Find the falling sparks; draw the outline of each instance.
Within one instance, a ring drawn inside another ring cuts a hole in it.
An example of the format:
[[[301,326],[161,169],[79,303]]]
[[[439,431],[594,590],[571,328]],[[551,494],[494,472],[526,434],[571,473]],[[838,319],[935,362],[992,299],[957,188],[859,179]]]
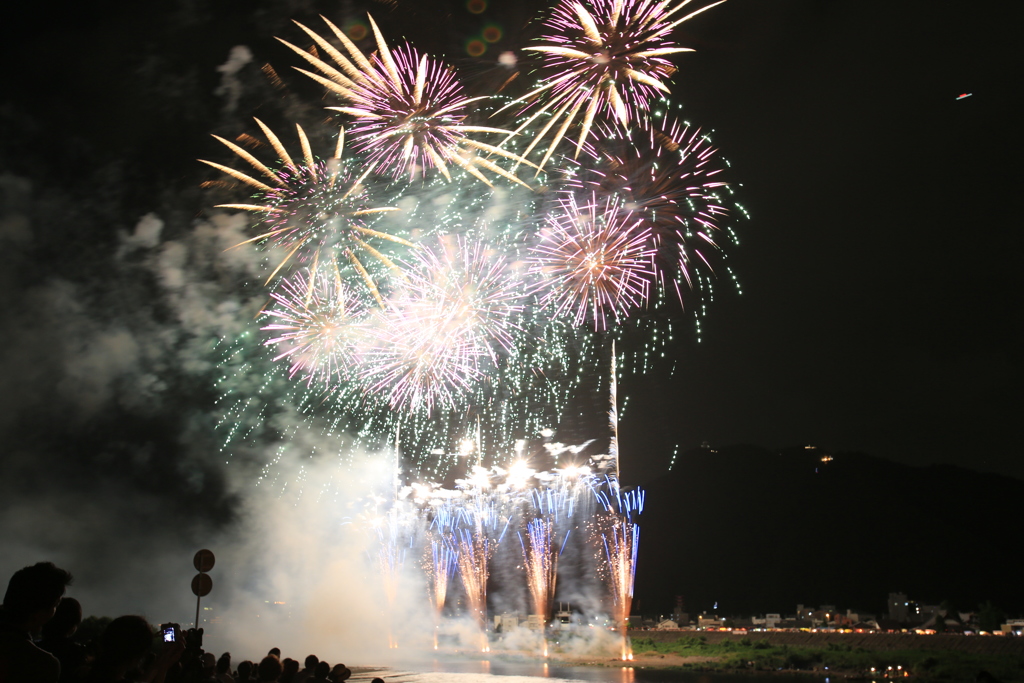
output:
[[[378,548],[378,565],[384,588],[385,597],[388,607],[389,617],[394,615],[400,573],[405,559],[405,548],[402,543],[401,534],[402,519],[399,514],[397,509],[391,508],[383,520],[379,521],[376,526],[379,541]],[[390,649],[396,649],[398,645],[395,635],[395,628],[393,623],[389,623],[388,632],[388,644]]]
[[[621,646],[621,659],[632,660],[632,654],[628,639],[627,631],[634,590],[637,554],[639,543],[639,526],[627,518],[615,516],[604,520],[599,527],[604,556],[604,567],[607,577],[609,589],[613,599],[613,617],[622,639]]]
[[[450,545],[448,541],[435,532],[430,536],[428,555],[425,560],[424,567],[428,582],[428,594],[433,610],[434,619],[433,648],[438,650],[438,630],[447,595],[449,585],[456,569],[456,552]]]
[[[643,510],[645,496],[642,489],[623,490],[618,477],[608,477],[603,486],[596,488],[598,500],[604,511],[595,521],[593,535],[599,539],[601,566],[613,603],[613,618],[621,636],[621,658],[625,661],[633,658],[627,631],[634,591],[640,530],[636,518]]]
[[[640,489],[623,490],[612,470],[600,465],[597,456],[547,471],[533,469],[524,455],[536,445],[525,444],[505,465],[472,466],[452,490],[433,483],[413,484],[382,496],[372,495],[368,499],[374,512],[361,516],[372,529],[378,542],[375,554],[386,601],[392,601],[396,575],[402,568],[405,554],[419,552],[433,628],[432,645],[438,649],[438,633],[444,633],[449,618],[470,618],[477,632],[462,644],[488,651],[488,602],[492,587],[500,593],[499,601],[504,602],[523,580],[529,596],[530,623],[543,631],[551,621],[560,572],[569,582],[571,591],[601,591],[593,570],[603,579],[608,610],[592,616],[611,616],[620,631],[628,614],[635,578],[639,515],[642,511],[644,494]],[[565,570],[559,570],[559,560],[576,528],[590,531],[574,537],[583,544]],[[538,652],[548,655],[548,638],[538,639]],[[457,600],[448,600],[454,577],[458,583]],[[624,640],[623,656],[628,658],[628,640]],[[579,581],[588,574],[586,587]],[[387,508],[384,513],[376,512],[381,505]]]
[[[458,548],[457,560],[460,578],[467,598],[469,615],[474,619],[480,630],[481,642],[481,651],[488,651],[486,634],[487,618],[487,582],[489,575],[489,565],[492,549],[489,541],[479,528],[475,534],[470,530],[462,529],[459,533],[457,544]]]

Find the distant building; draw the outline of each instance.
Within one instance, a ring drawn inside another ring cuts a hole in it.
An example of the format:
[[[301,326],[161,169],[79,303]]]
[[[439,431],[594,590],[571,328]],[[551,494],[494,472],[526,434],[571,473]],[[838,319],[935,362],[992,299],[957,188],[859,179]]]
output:
[[[914,612],[910,616],[910,622],[917,624],[922,624],[935,621],[936,615],[940,615],[945,616],[945,610],[942,610],[940,606],[936,605],[913,604]]]
[[[753,628],[772,629],[776,629],[782,621],[780,614],[776,613],[768,613],[763,618],[757,617],[753,617],[751,620]]]
[[[836,619],[838,615],[834,605],[822,605],[816,610],[812,612],[811,617],[812,621],[818,625],[825,625],[833,623]]]
[[[795,629],[810,628],[814,625],[810,618],[803,619],[799,618],[787,618],[782,620],[778,623],[777,628],[784,629]]]
[[[1018,635],[1024,634],[1024,619],[1011,619],[1001,625],[1000,630],[1004,633],[1008,634],[1012,633]]]
[[[844,627],[857,628],[868,628],[867,623],[876,621],[875,615],[848,609],[845,615],[841,617],[840,622]]]
[[[658,623],[655,627],[656,630],[676,630],[679,628],[679,624],[677,622],[670,619],[664,619]]]
[[[516,630],[519,626],[519,615],[516,613],[508,613],[500,615],[494,615],[494,628],[497,633],[505,633]]]
[[[675,606],[671,618],[681,626],[686,626],[690,624],[690,619],[688,614],[685,610],[683,596],[677,595],[675,598]]]
[[[716,615],[711,616],[703,615],[698,616],[698,623],[697,625],[699,629],[716,628],[722,628],[723,624],[723,620]]]
[[[905,593],[890,593],[888,596],[888,620],[904,623],[908,621],[909,613],[909,601]]]

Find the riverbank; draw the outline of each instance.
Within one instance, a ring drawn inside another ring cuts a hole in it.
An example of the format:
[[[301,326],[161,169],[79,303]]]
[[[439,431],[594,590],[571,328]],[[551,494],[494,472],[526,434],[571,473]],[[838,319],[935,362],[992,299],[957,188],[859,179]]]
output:
[[[742,672],[798,672],[832,677],[871,680],[911,678],[921,681],[974,681],[980,672],[986,671],[1003,683],[1024,683],[1024,644],[1017,639],[958,636],[909,636],[902,634],[871,634],[864,639],[835,637],[861,634],[767,633],[738,636],[726,633],[660,632],[637,632],[632,634],[634,657],[629,666],[647,668],[672,668],[694,671]],[[619,658],[554,653],[551,660],[573,666],[624,666]]]
[[[957,634],[876,633],[868,631],[863,633],[792,631],[739,632],[717,631],[698,632],[694,631],[672,631],[630,630],[630,638],[650,640],[655,643],[674,642],[682,638],[698,638],[711,645],[748,639],[752,642],[766,642],[774,646],[823,648],[838,647],[876,651],[911,650],[927,650],[954,651],[977,654],[1014,655],[1024,657],[1024,638],[1012,636],[968,636]]]

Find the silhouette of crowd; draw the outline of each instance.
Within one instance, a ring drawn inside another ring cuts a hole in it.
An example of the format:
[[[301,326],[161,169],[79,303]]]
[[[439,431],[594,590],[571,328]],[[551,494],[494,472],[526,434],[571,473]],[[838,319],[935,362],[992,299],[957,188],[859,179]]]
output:
[[[203,650],[203,628],[182,630],[177,624],[164,624],[155,630],[142,616],[126,615],[113,619],[98,638],[88,643],[78,643],[73,637],[82,621],[82,607],[75,598],[64,597],[66,587],[72,583],[72,574],[47,561],[17,571],[10,579],[0,611],[0,683],[234,683],[263,682],[294,683],[341,682],[349,679],[353,673],[343,664],[331,664],[310,653],[302,662],[289,658],[282,659],[279,648],[273,648],[258,662],[245,660],[234,665],[229,652],[218,657]],[[370,683],[383,683],[383,679],[375,678]]]

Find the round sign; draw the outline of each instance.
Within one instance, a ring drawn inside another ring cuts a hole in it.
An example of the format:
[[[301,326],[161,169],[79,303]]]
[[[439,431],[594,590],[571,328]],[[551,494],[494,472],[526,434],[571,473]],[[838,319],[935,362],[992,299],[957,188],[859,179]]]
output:
[[[193,561],[194,566],[198,572],[208,572],[214,567],[215,561],[214,553],[207,549],[201,549],[195,555]]]
[[[212,579],[208,574],[200,573],[194,577],[191,583],[191,587],[193,594],[199,597],[203,597],[209,594],[212,589]]]

